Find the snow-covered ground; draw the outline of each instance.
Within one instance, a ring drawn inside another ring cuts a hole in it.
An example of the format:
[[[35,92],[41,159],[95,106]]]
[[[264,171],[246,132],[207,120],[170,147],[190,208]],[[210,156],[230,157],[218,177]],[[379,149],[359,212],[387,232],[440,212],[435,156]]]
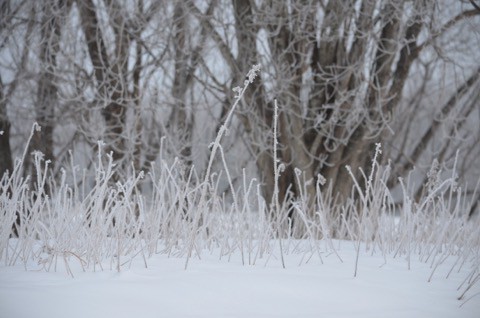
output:
[[[177,257],[158,254],[149,259],[146,268],[143,259],[139,256],[119,273],[106,262],[103,270],[83,272],[73,259],[69,261],[74,277],[68,274],[60,257],[55,272],[52,267],[48,273],[35,263],[29,263],[26,268],[22,265],[0,266],[0,318],[44,318],[67,317],[71,318],[142,317],[293,317],[396,317],[421,318],[480,317],[480,286],[476,285],[468,291],[463,300],[458,300],[466,286],[462,284],[472,269],[469,264],[455,264],[456,258],[451,256],[435,269],[431,261],[421,260],[416,256],[412,256],[409,269],[406,257],[395,257],[361,249],[358,261],[358,270],[355,278],[356,249],[351,241],[335,242],[337,254],[325,251],[314,255],[291,246],[284,249],[291,252],[284,257],[286,269],[282,266],[280,252],[254,259],[244,255],[244,265],[239,251],[221,258],[219,249],[203,252],[200,258],[194,255],[185,271],[185,257]]]

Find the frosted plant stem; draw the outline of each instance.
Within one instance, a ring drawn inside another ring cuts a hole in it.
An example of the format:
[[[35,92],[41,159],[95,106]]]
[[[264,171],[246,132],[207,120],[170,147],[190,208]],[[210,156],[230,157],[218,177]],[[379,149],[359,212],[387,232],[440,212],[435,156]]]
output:
[[[273,195],[274,202],[274,209],[275,217],[277,225],[277,233],[279,245],[282,267],[285,268],[285,264],[283,252],[282,240],[280,231],[281,227],[279,213],[280,213],[279,198],[278,199],[279,193],[278,182],[281,166],[278,168],[277,147],[278,142],[277,137],[278,113],[277,99],[274,102],[274,118],[273,125],[274,123],[273,130],[273,141],[274,141],[273,145],[274,149],[273,148],[274,160],[274,175],[275,173],[274,182],[274,197]]]
[[[206,201],[207,191],[209,186],[211,170],[215,157],[217,151],[220,147],[220,143],[222,138],[227,131],[227,127],[231,119],[236,108],[240,102],[248,87],[254,80],[257,75],[257,73],[260,69],[260,65],[258,64],[253,66],[251,70],[247,73],[247,78],[244,82],[243,88],[236,87],[234,91],[238,93],[235,101],[227,115],[225,121],[221,126],[214,141],[210,146],[212,149],[206,171],[203,184],[201,188],[201,192],[199,204],[194,214],[193,224],[190,239],[190,243],[188,249],[187,258],[185,264],[185,269],[188,268],[189,259],[190,259],[194,248],[194,244],[198,230],[197,225],[200,219],[201,213],[207,210]]]

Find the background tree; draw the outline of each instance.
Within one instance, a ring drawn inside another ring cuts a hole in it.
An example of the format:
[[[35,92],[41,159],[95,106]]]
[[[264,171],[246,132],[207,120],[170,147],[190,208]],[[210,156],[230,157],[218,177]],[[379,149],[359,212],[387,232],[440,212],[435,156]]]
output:
[[[272,148],[264,143],[272,129],[272,98],[276,98],[280,107],[279,125],[281,150],[277,154],[286,165],[286,171],[282,174],[280,183],[282,198],[288,193],[297,198],[308,180],[306,190],[312,205],[315,194],[315,186],[319,174],[326,178],[340,202],[350,197],[353,180],[345,166],[349,165],[356,179],[361,176],[360,168],[368,175],[376,142],[386,143],[388,153],[402,137],[392,129],[402,105],[408,77],[416,73],[425,58],[437,66],[449,64],[446,57],[430,52],[432,48],[438,50],[439,39],[451,38],[449,32],[461,25],[468,26],[479,21],[470,19],[480,14],[475,8],[467,7],[463,9],[456,3],[455,16],[448,16],[447,10],[451,10],[455,4],[438,3],[434,1],[324,1],[262,1],[257,6],[254,2],[238,0],[232,2],[239,56],[234,63],[229,62],[235,50],[221,51],[233,74],[237,74],[236,65],[245,68],[258,58],[263,61],[262,81],[256,85],[255,91],[246,96],[246,107],[242,122],[252,145],[263,144],[252,151],[257,159],[257,166],[265,185],[264,192],[267,202],[271,202],[273,183]],[[403,164],[395,165],[398,169],[391,179],[404,174],[420,162],[420,156],[440,125],[438,119],[425,124],[430,127],[416,147],[407,149],[401,155]],[[460,107],[459,94],[472,94],[478,84],[478,71],[474,71],[452,95],[441,111],[445,117],[451,109]],[[424,85],[439,85],[439,77],[425,79]],[[476,108],[472,103],[461,117],[468,118]],[[427,98],[432,92],[423,91],[416,94],[421,99]],[[228,45],[217,36],[213,36],[220,48]],[[410,108],[413,114],[419,114],[418,109]],[[451,147],[454,142],[448,142],[445,149]],[[295,170],[303,172],[298,179]]]
[[[480,12],[470,1],[396,0],[321,1],[225,0],[194,1],[98,0],[51,0],[41,2],[27,1],[3,1],[2,7],[0,67],[1,83],[0,123],[6,127],[2,139],[3,172],[11,165],[11,158],[20,154],[34,120],[41,124],[42,130],[34,139],[31,150],[37,149],[54,162],[54,173],[62,162],[66,162],[71,148],[74,163],[90,169],[97,151],[111,152],[117,167],[115,179],[119,180],[134,171],[151,169],[151,161],[179,157],[187,170],[193,167],[202,175],[209,153],[208,148],[235,99],[234,87],[241,85],[252,65],[260,63],[263,71],[246,92],[231,124],[229,134],[222,145],[236,186],[241,187],[241,170],[246,167],[250,176],[258,176],[266,203],[272,202],[275,181],[273,143],[273,107],[275,98],[279,107],[277,156],[285,167],[278,180],[280,202],[307,197],[307,205],[313,218],[317,182],[326,177],[325,193],[332,193],[338,204],[352,197],[352,178],[345,166],[350,166],[354,177],[360,180],[362,173],[368,174],[376,143],[382,142],[384,163],[391,159],[392,173],[388,186],[394,187],[398,176],[405,177],[415,168],[412,180],[417,183],[418,197],[423,190],[424,178],[435,157],[445,169],[451,169],[456,161],[459,182],[468,182],[470,194],[474,196],[480,168],[475,160],[480,153],[478,118],[479,67],[478,60]],[[219,191],[232,191],[221,178]],[[106,146],[98,148],[101,139]],[[13,155],[7,152],[10,144]]]
[[[13,170],[13,163],[10,142],[10,126],[11,126],[7,111],[7,101],[13,90],[11,87],[8,91],[4,86],[4,80],[0,73],[0,133],[1,131],[0,140],[0,176],[3,176],[7,171],[11,173]],[[0,6],[0,31],[3,40],[1,44],[1,48],[4,47],[9,34],[9,26],[11,18],[11,9],[9,1],[3,1]]]

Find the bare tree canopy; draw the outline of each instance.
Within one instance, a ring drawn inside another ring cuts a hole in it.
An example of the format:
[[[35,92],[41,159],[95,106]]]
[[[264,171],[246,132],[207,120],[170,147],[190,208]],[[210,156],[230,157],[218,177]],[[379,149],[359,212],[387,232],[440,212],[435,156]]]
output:
[[[208,146],[221,127],[235,98],[234,87],[241,86],[253,64],[261,64],[261,75],[249,86],[235,112],[221,151],[230,163],[233,184],[241,188],[241,173],[244,168],[261,182],[263,197],[269,205],[273,199],[276,174],[279,200],[286,201],[304,197],[313,217],[317,185],[325,180],[324,191],[331,193],[338,204],[351,197],[354,178],[359,180],[370,172],[376,144],[382,144],[382,163],[391,165],[388,187],[394,187],[399,177],[406,177],[415,169],[413,179],[420,194],[425,188],[427,171],[435,159],[447,170],[456,167],[459,182],[466,184],[472,196],[480,173],[479,93],[480,89],[480,9],[477,1],[338,0],[304,1],[244,0],[160,1],[138,0],[5,0],[0,7],[0,141],[0,173],[11,170],[13,159],[22,153],[33,121],[43,128],[33,137],[29,152],[40,151],[57,172],[61,164],[71,160],[89,170],[98,150],[110,153],[117,166],[116,181],[134,171],[149,170],[152,162],[164,157],[181,159],[186,171],[194,167],[199,175],[204,174],[210,152]],[[220,190],[232,194],[233,188],[220,181]],[[222,156],[217,156],[215,166],[222,167]],[[275,101],[278,106],[278,117],[274,118]],[[274,124],[278,124],[277,135],[273,136]],[[282,171],[275,171],[277,159]],[[274,139],[279,141],[274,153]]]

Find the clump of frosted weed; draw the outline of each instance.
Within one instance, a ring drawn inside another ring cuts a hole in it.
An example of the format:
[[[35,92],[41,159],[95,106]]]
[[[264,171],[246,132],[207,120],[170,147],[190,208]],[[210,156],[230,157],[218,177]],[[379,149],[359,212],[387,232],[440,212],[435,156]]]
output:
[[[399,179],[402,201],[399,206],[387,185],[391,167],[380,165],[381,145],[377,145],[368,175],[361,170],[361,180],[348,168],[354,182],[352,197],[343,204],[337,204],[328,181],[319,176],[315,188],[315,199],[307,198],[307,191],[300,191],[299,198],[294,200],[286,196],[283,202],[279,202],[278,183],[285,166],[277,160],[278,106],[275,100],[273,128],[273,152],[275,183],[273,202],[265,202],[258,181],[247,179],[244,169],[240,188],[235,184],[221,143],[239,103],[261,68],[256,64],[248,74],[243,86],[235,88],[235,100],[211,145],[206,171],[200,178],[194,169],[186,170],[180,160],[158,160],[147,173],[133,171],[122,179],[114,178],[116,168],[112,154],[104,153],[102,144],[98,143],[98,153],[94,168],[94,176],[90,179],[72,163],[61,171],[59,178],[52,178],[51,167],[38,152],[34,158],[35,180],[24,176],[23,165],[27,151],[16,161],[14,170],[0,179],[0,259],[7,267],[22,263],[25,267],[38,266],[48,271],[63,268],[73,276],[76,270],[124,270],[137,258],[148,268],[148,258],[159,253],[174,257],[185,257],[185,269],[192,258],[201,256],[205,250],[218,253],[220,260],[239,256],[242,264],[253,265],[278,260],[283,267],[290,266],[285,260],[286,255],[301,254],[300,265],[316,259],[323,264],[326,255],[334,254],[338,262],[343,262],[341,245],[353,243],[356,256],[352,268],[353,276],[361,275],[360,265],[365,254],[381,254],[385,262],[392,258],[403,258],[409,270],[413,259],[429,264],[431,271],[429,281],[448,263],[447,276],[468,266],[470,272],[459,289],[459,299],[466,301],[475,295],[469,295],[480,279],[480,218],[468,218],[468,195],[457,185],[454,171],[451,177],[441,180],[437,165],[433,164],[424,194],[417,200],[409,181]],[[225,178],[232,196],[228,199],[218,192],[221,175]],[[309,181],[302,180],[302,171],[295,169],[298,185]],[[221,163],[221,171],[213,171],[215,159]],[[312,200],[314,213],[308,213],[307,208]]]

